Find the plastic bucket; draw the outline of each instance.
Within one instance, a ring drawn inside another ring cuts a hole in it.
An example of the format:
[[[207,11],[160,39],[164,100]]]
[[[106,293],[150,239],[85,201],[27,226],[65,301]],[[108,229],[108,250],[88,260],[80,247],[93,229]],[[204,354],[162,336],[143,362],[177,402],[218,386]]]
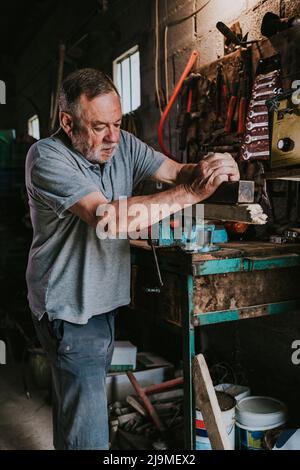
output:
[[[238,446],[240,450],[264,450],[263,442],[266,431],[277,428],[285,424],[287,415],[286,406],[280,401],[271,397],[255,396],[247,397],[238,402],[236,409],[236,429]]]
[[[235,409],[236,401],[233,397],[226,393],[220,392],[216,392],[219,404],[221,410],[222,418],[228,434],[230,443],[232,450],[235,446]],[[196,426],[196,450],[212,450],[210,442],[204,422],[202,414],[200,410],[196,410],[196,418],[195,422]]]
[[[250,396],[250,388],[247,386],[238,385],[234,384],[226,383],[221,383],[223,384],[219,384],[214,387],[216,391],[221,391],[226,393],[230,395],[235,398],[238,403],[241,399],[242,399],[248,396]]]

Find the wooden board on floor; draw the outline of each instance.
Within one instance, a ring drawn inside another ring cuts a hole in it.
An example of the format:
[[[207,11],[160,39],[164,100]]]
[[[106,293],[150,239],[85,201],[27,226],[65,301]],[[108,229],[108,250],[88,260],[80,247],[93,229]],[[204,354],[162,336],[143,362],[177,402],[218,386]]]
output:
[[[213,385],[205,359],[203,355],[199,354],[193,359],[193,382],[195,394],[195,399],[196,409],[201,410],[208,436],[213,450],[232,450],[230,444],[228,436],[224,422],[223,423],[221,412]]]

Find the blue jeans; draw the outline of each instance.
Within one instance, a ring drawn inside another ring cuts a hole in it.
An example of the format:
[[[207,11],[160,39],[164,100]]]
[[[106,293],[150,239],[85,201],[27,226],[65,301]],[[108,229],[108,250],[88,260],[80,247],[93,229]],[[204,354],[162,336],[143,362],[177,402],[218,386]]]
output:
[[[93,450],[107,450],[109,446],[109,438],[106,387],[106,375],[111,361],[114,344],[114,322],[117,310],[94,316],[84,325],[75,324],[62,320],[49,321],[47,313],[38,321],[33,315],[33,320],[38,338],[51,363],[53,391],[53,438],[55,450]]]

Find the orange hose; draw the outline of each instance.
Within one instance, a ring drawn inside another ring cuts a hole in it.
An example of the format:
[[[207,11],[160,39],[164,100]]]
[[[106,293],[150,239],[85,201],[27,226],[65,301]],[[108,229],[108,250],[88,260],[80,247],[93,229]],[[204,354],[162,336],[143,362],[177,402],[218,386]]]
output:
[[[169,157],[171,157],[170,151],[166,149],[163,140],[163,134],[164,124],[173,105],[179,93],[184,81],[190,72],[195,63],[198,56],[198,51],[193,51],[185,68],[180,78],[166,107],[161,117],[158,128],[158,141],[161,149],[163,153]]]

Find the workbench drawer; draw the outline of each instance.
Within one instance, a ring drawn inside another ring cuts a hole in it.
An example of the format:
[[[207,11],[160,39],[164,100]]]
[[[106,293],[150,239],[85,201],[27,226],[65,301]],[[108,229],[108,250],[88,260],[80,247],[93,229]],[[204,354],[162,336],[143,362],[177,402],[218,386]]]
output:
[[[286,268],[268,269],[259,271],[237,272],[193,277],[193,296],[194,314],[198,314],[219,311],[239,309],[246,307],[286,301],[300,298],[300,266]]]
[[[225,313],[222,321],[222,312],[238,311],[238,318],[249,318],[269,314],[264,305],[282,303],[287,301],[300,299],[300,266],[252,271],[224,273],[191,277],[192,282],[188,282],[188,276],[162,270],[163,287],[158,290],[158,282],[155,270],[145,268],[137,265],[133,265],[131,286],[132,292],[132,298],[131,307],[152,316],[154,321],[163,321],[178,326],[182,326],[182,320],[183,312],[193,312],[195,316],[199,314],[200,321],[194,324],[201,324],[201,314],[206,317],[204,324],[209,323],[209,314],[219,313],[218,322],[225,321]],[[187,302],[192,301],[192,306]]]

